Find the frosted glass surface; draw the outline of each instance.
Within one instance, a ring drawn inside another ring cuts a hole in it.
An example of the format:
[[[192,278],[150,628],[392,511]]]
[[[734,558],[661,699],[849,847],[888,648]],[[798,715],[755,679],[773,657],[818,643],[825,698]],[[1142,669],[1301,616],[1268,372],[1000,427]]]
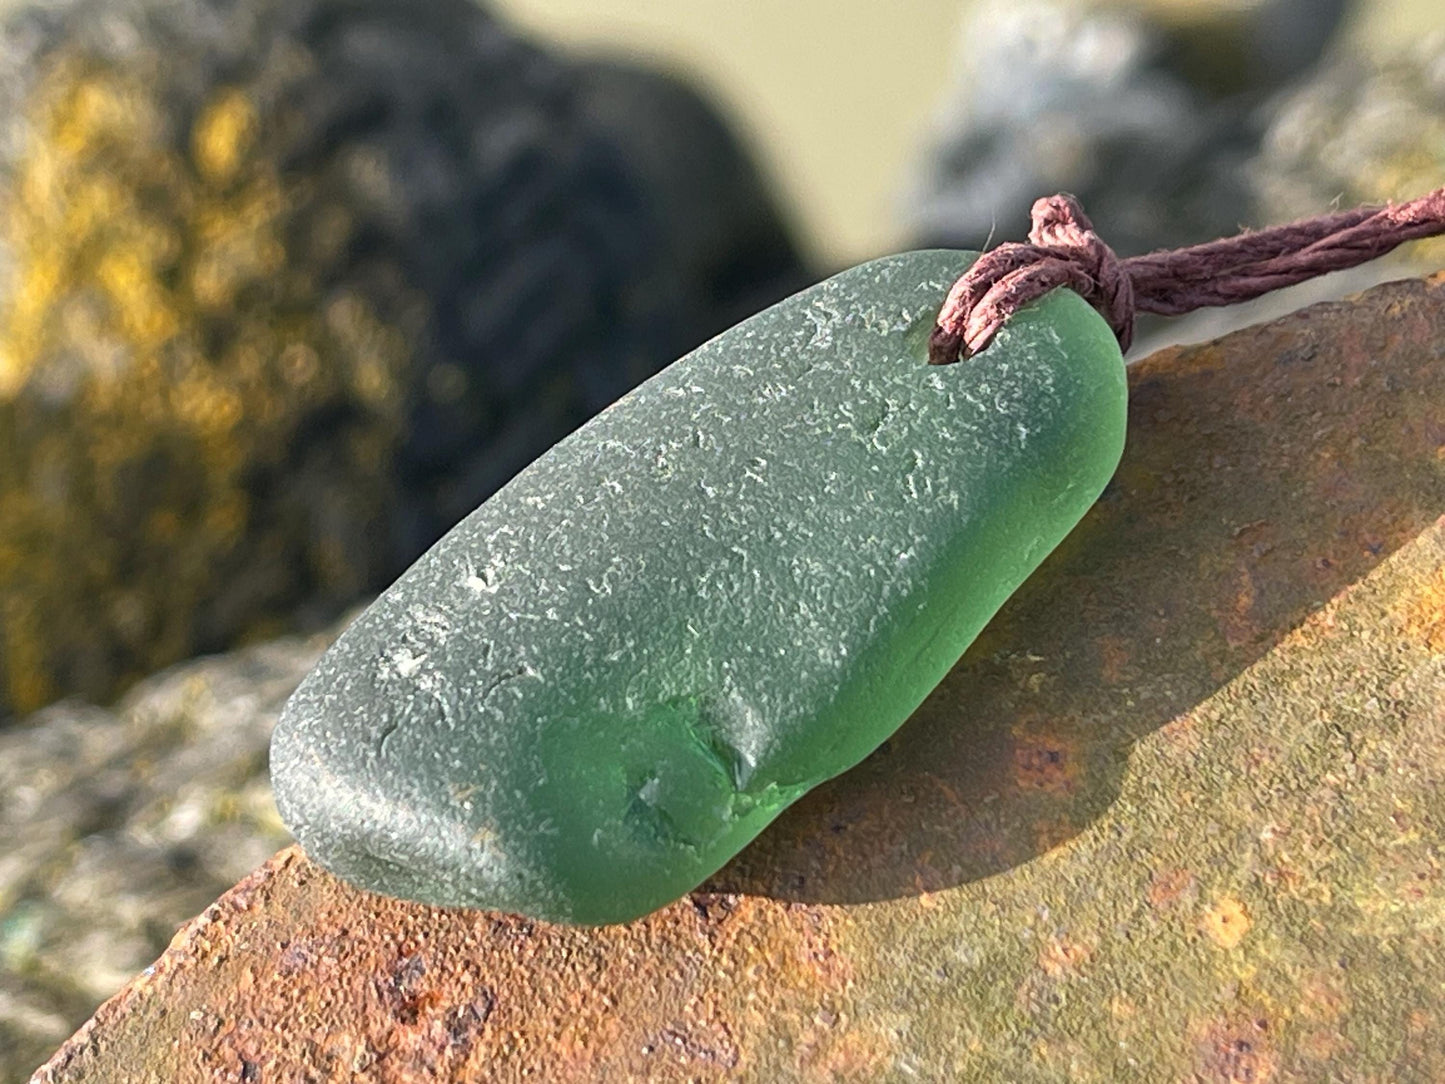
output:
[[[972,254],[935,251],[894,256],[853,268],[740,324],[671,366],[549,451],[439,542],[345,632],[287,704],[273,741],[272,772],[281,815],[314,859],[361,887],[427,902],[511,910],[550,920],[595,923],[629,920],[677,898],[710,875],[807,789],[853,765],[889,736],[942,678],[994,612],[1088,509],[1114,471],[1124,444],[1126,388],[1122,358],[1103,320],[1075,295],[1059,290],[1017,316],[983,355],[953,366],[928,367],[924,344],[941,300]]]

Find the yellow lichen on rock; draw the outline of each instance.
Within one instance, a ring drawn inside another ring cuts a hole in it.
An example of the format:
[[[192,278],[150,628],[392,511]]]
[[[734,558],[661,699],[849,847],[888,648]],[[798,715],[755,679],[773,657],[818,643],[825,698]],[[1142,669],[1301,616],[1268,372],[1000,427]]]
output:
[[[255,111],[241,90],[229,89],[218,96],[205,111],[194,126],[192,141],[193,154],[203,175],[216,182],[223,182],[232,178],[255,142],[258,119]]]
[[[252,489],[258,471],[277,467],[296,430],[316,411],[352,402],[371,419],[352,443],[355,515],[375,515],[383,483],[376,471],[401,433],[401,389],[410,360],[410,344],[353,292],[327,302],[319,269],[288,276],[287,229],[306,208],[305,184],[286,181],[257,139],[261,118],[241,88],[222,88],[203,106],[186,140],[167,130],[173,121],[138,75],[66,57],[37,82],[28,104],[28,136],[0,210],[0,238],[11,262],[11,288],[0,297],[0,418],[15,441],[0,464],[0,592],[5,620],[0,636],[0,708],[33,709],[64,691],[104,697],[126,681],[208,645],[196,619],[230,571],[295,549],[280,524],[259,522]],[[323,544],[300,557],[306,574],[359,591],[358,571]],[[241,625],[264,629],[274,597],[264,588],[231,604],[243,608]]]
[[[630,387],[732,322],[811,282],[758,173],[705,101],[682,81],[627,66],[551,56],[468,0],[351,2],[347,0],[64,0],[18,7],[0,20],[0,118],[0,664],[0,722],[63,695],[107,701],[135,678],[191,655],[224,650],[258,636],[317,628],[386,583],[522,467]]]
[[[1250,927],[1250,921],[1246,910],[1240,901],[1230,896],[1223,896],[1206,910],[1200,921],[1200,929],[1214,944],[1224,949],[1233,949],[1241,943]]]

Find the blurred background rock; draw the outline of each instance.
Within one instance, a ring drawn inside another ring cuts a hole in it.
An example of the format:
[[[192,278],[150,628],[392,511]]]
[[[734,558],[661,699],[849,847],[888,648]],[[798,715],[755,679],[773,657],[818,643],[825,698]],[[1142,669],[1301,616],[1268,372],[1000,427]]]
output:
[[[1064,0],[979,0],[963,23],[958,71],[903,204],[911,236],[921,244],[976,248],[1026,237],[1031,203],[1037,196],[1065,190],[1079,196],[1099,232],[1122,256],[1178,247],[1356,204],[1419,195],[1445,182],[1445,98],[1441,97],[1445,23],[1391,53],[1370,48],[1380,8],[1347,0],[1259,0],[1253,3],[1084,6]],[[1251,304],[1204,311],[1180,321],[1141,317],[1133,357],[1170,342],[1204,339],[1402,274],[1401,267],[1430,258],[1431,247],[1417,244],[1396,257],[1301,285]]]
[[[958,72],[935,125],[937,135],[905,203],[910,232],[927,244],[978,249],[995,241],[1023,239],[1035,196],[1066,190],[1079,197],[1101,235],[1121,254],[1182,245],[1234,232],[1255,214],[1255,201],[1245,163],[1255,154],[1269,118],[1266,103],[1310,68],[1335,36],[1348,0],[1263,0],[1252,5],[1163,11],[1157,18],[1141,18],[1129,10],[1090,9],[1060,0],[981,0],[963,24]]]
[[[634,67],[575,64],[529,46],[466,0],[241,0],[78,0],[13,16],[0,51],[0,541],[0,716],[75,694],[101,700],[162,664],[321,621],[385,583],[519,468],[632,385],[747,311],[800,287],[807,277],[758,177],[725,126],[679,81]]]
[[[266,746],[277,709],[338,625],[332,622],[533,455],[637,379],[713,331],[829,269],[895,248],[1022,237],[1033,197],[1060,189],[1080,192],[1106,238],[1125,254],[1371,200],[1414,195],[1445,182],[1445,42],[1424,33],[1440,21],[1433,0],[1069,3],[919,0],[907,13],[866,0],[811,6],[736,0],[513,0],[502,9],[547,43],[536,49],[460,0],[71,0],[8,23],[0,86],[0,715],[71,696],[0,731],[0,1080],[20,1079],[220,890],[286,841],[265,784]],[[1387,265],[1266,303],[1276,310],[1445,259],[1427,242]],[[1167,324],[1153,338],[1204,338],[1265,313],[1245,307]],[[137,678],[185,657],[283,633],[284,639],[177,666],[115,696]]]

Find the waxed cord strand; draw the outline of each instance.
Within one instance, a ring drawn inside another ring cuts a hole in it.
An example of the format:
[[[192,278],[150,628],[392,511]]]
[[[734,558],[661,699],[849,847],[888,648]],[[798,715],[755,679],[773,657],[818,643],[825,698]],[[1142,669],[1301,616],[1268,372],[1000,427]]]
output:
[[[1145,312],[1171,316],[1246,301],[1333,271],[1350,268],[1380,257],[1404,242],[1445,233],[1445,187],[1406,203],[1353,209],[1174,250],[1164,250],[1122,259],[1099,237],[1075,196],[1061,194],[1038,199],[1032,207],[1032,226],[1027,243],[1006,243],[983,254],[951,288],[929,340],[929,363],[948,364],[983,351],[1014,312],[1061,285],[1075,290],[1104,316],[1124,351],[1131,345],[1136,313]]]

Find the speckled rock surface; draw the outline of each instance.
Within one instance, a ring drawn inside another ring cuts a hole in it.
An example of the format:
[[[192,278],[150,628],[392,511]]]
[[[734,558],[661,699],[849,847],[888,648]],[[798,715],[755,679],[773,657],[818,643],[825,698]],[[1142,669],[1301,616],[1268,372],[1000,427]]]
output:
[[[631,115],[580,66],[525,44],[469,0],[66,0],[9,14],[0,33],[0,677],[0,718],[76,693],[101,702],[132,680],[184,657],[317,624],[389,579],[500,483],[601,406],[728,322],[742,297],[789,291],[802,271],[751,167],[719,123],[698,131],[699,169],[661,170],[634,151],[642,142],[687,163],[690,127],[658,124],[646,106],[685,93],[660,78],[631,91]],[[703,253],[701,224],[680,233],[656,208],[682,206],[712,227]]]
[[[1084,523],[1021,590],[904,730],[859,768],[808,795],[700,893],[634,925],[589,931],[391,902],[352,891],[289,848],[221,898],[53,1058],[37,1079],[47,1083],[114,1080],[117,1066],[139,1081],[370,1080],[736,1080],[1427,1081],[1445,1076],[1445,800],[1445,364],[1445,277],[1389,285],[1203,346],[1165,351],[1133,367],[1130,443],[1116,480]]]
[[[22,1080],[82,1020],[165,947],[177,927],[290,839],[275,813],[266,774],[268,740],[281,704],[314,661],[328,637],[285,639],[225,656],[184,664],[139,684],[113,711],[70,701],[52,706],[0,734],[0,966],[0,1081]]]

